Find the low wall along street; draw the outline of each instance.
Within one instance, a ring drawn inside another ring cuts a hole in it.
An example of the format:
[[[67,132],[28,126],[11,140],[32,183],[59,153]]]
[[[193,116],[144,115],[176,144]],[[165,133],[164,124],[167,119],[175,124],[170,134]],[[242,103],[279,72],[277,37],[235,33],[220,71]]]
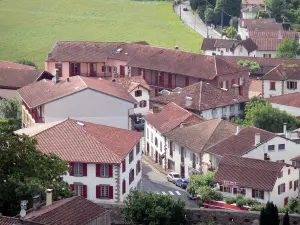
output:
[[[259,218],[260,212],[240,211],[220,210],[216,209],[194,208],[192,209],[186,209],[187,211],[186,217],[187,217],[188,224],[194,225],[198,225],[201,223],[207,223],[211,222],[212,224],[221,225],[259,225]],[[125,224],[123,212],[124,210],[124,204],[100,204],[104,207],[111,210],[111,220],[112,224],[119,225],[123,225]],[[290,214],[290,225],[300,225],[300,215],[296,214]],[[280,214],[281,223],[282,225],[282,219],[285,214]]]

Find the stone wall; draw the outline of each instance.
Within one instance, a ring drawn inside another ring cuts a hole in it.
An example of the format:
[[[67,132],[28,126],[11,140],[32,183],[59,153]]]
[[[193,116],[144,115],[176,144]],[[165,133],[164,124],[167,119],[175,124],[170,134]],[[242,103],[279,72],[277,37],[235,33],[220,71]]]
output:
[[[187,215],[186,213],[187,220],[189,225],[204,223],[213,222],[217,225],[254,225],[259,224],[259,212],[238,211],[222,210],[213,209],[197,208],[187,209]],[[119,225],[124,225],[125,223],[123,213],[124,205],[120,204],[100,204],[104,207],[111,210],[111,220],[112,224]],[[292,214],[294,215],[290,215],[290,225],[300,225],[300,215]],[[280,214],[281,221],[284,215],[285,214]]]

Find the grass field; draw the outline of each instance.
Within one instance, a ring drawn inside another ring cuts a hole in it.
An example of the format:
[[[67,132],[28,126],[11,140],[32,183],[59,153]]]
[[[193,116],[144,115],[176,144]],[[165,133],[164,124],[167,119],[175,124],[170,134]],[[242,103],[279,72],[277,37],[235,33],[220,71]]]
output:
[[[0,0],[0,59],[14,61],[24,58],[36,62],[40,68],[44,67],[43,62],[56,40],[76,40],[99,41],[137,41],[144,40],[155,46],[169,47],[173,48],[176,44],[181,49],[189,51],[198,52],[202,42],[202,37],[181,23],[177,15],[172,11],[171,2],[144,2],[125,0],[14,0]]]

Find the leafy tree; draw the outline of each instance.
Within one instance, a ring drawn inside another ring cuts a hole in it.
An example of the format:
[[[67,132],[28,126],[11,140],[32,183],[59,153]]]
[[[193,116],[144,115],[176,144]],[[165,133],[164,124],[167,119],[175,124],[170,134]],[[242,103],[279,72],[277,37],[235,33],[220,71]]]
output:
[[[260,70],[260,65],[256,62],[251,61],[247,60],[239,60],[237,63],[237,64],[242,66],[245,67],[249,68],[251,72],[255,72]]]
[[[172,197],[165,195],[161,195],[151,192],[145,191],[141,191],[134,189],[136,190],[131,190],[129,194],[124,201],[125,205],[125,212],[124,210],[125,217],[125,221],[130,224],[156,225],[165,224],[165,225],[180,224],[185,224],[185,202],[179,199],[177,200],[173,200]]]
[[[282,11],[283,6],[282,5],[282,0],[272,0],[271,6],[271,10],[274,17],[277,15],[280,15]]]
[[[229,25],[235,28],[236,29],[238,29],[238,24],[239,22],[237,17],[232,17],[230,20],[230,21]]]
[[[189,178],[189,182],[186,190],[187,190],[188,193],[195,194],[197,189],[200,187],[205,186],[213,187],[213,181],[215,173],[213,172],[208,172],[204,175],[201,175],[197,174],[193,175]]]
[[[285,39],[277,48],[277,52],[276,57],[281,58],[295,58],[295,57],[300,55],[300,45],[297,41],[296,39]]]
[[[300,213],[300,199],[296,198],[290,197],[287,205],[286,206],[287,211],[291,213]]]
[[[21,64],[25,65],[32,66],[36,68],[38,68],[36,64],[33,62],[29,60],[25,59],[22,59],[15,62]]]
[[[230,26],[226,29],[226,37],[229,38],[240,40],[241,40],[241,38],[237,31],[234,27]]]
[[[289,217],[288,212],[286,212],[283,218],[283,225],[290,225]]]
[[[256,17],[257,18],[269,18],[269,13],[267,11],[263,10],[261,11],[259,11]]]
[[[219,201],[223,200],[223,195],[219,192],[212,188],[208,186],[202,186],[198,188],[196,192],[198,194],[201,196],[201,200],[200,205],[201,205],[206,201],[212,200]]]
[[[190,0],[190,5],[192,10],[195,11],[198,9],[198,0]]]
[[[212,22],[214,18],[214,14],[213,9],[212,9],[208,7],[208,9],[207,7],[204,13],[205,15],[205,22],[207,23],[211,23]]]
[[[267,206],[261,210],[260,219],[260,225],[268,225],[272,224],[273,225],[279,225],[279,219],[277,206],[272,203],[274,202],[269,202],[265,205]]]
[[[45,155],[36,148],[36,141],[25,135],[18,135],[10,131],[4,129],[0,129],[0,207],[0,211],[3,215],[12,216],[16,215],[20,210],[20,200],[28,200],[30,206],[32,202],[32,197],[38,194],[43,194],[47,188],[53,189],[53,196],[54,200],[70,196],[72,193],[68,184],[63,181],[62,175],[65,175],[68,168],[67,163],[63,161],[55,155]]]
[[[218,22],[221,21],[221,13],[223,9],[224,15],[223,13],[224,19],[224,24],[228,25],[231,17],[232,16],[238,17],[240,16],[241,2],[240,0],[225,0],[227,1],[221,0],[217,0],[216,3],[214,10],[214,11],[217,16],[217,18],[216,18]],[[231,16],[229,16],[230,14]]]
[[[3,121],[0,124],[0,126],[4,126],[9,127],[15,130],[21,128],[21,104],[19,100],[15,99],[4,99],[0,100],[0,120],[2,117]]]

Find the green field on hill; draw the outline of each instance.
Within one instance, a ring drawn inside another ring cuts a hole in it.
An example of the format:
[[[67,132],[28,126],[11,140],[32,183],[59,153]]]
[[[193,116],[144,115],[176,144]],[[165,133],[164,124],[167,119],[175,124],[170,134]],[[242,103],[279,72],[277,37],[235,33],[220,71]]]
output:
[[[98,41],[124,41],[128,42],[145,40],[154,46],[168,47],[172,48],[178,44],[180,49],[195,52],[199,52],[203,38],[183,24],[172,10],[171,2],[145,2],[126,0],[15,0],[0,0],[0,60],[6,60],[15,61],[23,58],[34,61],[40,68],[44,67],[44,60],[56,40],[75,40]]]

